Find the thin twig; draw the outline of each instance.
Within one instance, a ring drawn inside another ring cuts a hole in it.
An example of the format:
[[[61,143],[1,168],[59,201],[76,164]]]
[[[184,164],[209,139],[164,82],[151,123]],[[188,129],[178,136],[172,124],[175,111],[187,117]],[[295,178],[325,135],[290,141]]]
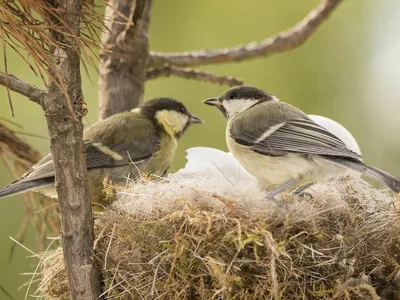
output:
[[[2,285],[0,285],[0,289],[4,294],[5,295],[10,299],[12,300],[16,300],[15,299]]]
[[[161,77],[165,77],[174,76],[183,78],[188,79],[193,79],[195,80],[217,84],[232,86],[240,85],[244,84],[243,80],[230,76],[222,76],[218,75],[208,72],[196,69],[184,68],[177,67],[169,65],[167,65],[162,68],[152,69],[147,71],[147,75],[146,79],[148,80],[155,79]]]
[[[166,64],[178,66],[193,66],[231,62],[236,62],[248,59],[267,56],[276,53],[290,50],[300,46],[312,35],[321,23],[329,17],[329,16],[343,0],[323,0],[321,4],[313,10],[300,22],[290,29],[268,38],[258,43],[254,42],[246,45],[241,45],[231,48],[227,48],[211,50],[203,50],[190,52],[172,53],[168,53],[150,52],[149,65],[154,68],[159,68]]]
[[[13,91],[25,96],[31,100],[32,101],[41,105],[42,101],[43,98],[46,93],[44,90],[40,89],[33,85],[27,83],[11,74],[7,74],[3,72],[0,71],[0,85],[6,86],[8,88]]]

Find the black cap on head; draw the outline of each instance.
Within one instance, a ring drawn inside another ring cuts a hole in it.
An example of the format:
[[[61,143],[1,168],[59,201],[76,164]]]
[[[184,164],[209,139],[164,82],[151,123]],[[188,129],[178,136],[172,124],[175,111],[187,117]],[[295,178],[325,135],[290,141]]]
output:
[[[166,97],[161,97],[163,98],[157,98],[144,102],[140,107],[142,111],[142,113],[150,117],[154,117],[157,111],[166,110],[173,110],[189,116],[191,115],[187,109],[184,105],[184,104],[174,99]]]
[[[239,86],[233,87],[229,89],[223,94],[219,97],[221,101],[226,100],[247,99],[253,99],[262,101],[266,101],[273,100],[274,96],[263,90],[255,87],[242,85],[244,86]]]

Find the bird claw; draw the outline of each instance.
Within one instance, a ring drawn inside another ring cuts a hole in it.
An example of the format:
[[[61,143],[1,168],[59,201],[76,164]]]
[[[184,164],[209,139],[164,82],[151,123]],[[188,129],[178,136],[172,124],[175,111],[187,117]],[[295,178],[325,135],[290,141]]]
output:
[[[303,191],[298,193],[294,192],[294,196],[295,195],[302,198],[309,197],[311,199],[313,199],[314,198],[312,194],[308,192]]]
[[[299,187],[295,190],[293,192],[294,195],[297,196],[301,197],[303,198],[309,196],[312,200],[313,198],[312,194],[305,191],[306,190],[315,183],[311,183],[303,186]]]
[[[275,199],[276,193],[270,192],[265,195],[265,198],[273,202],[279,207],[281,208],[284,207],[287,209],[289,208],[287,202],[282,200]]]

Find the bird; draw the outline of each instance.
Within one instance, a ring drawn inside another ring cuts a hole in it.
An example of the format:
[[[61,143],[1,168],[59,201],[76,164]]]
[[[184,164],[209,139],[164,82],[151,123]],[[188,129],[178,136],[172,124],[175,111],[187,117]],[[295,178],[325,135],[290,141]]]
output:
[[[357,142],[353,135],[341,124],[336,121],[329,118],[325,116],[309,114],[307,115],[315,122],[319,125],[323,127],[340,139],[346,144],[347,148],[357,153],[362,157],[362,153],[360,147]]]
[[[174,177],[190,177],[199,176],[225,180],[227,179],[237,181],[241,180],[250,182],[256,180],[255,177],[248,173],[238,161],[233,156],[231,152],[227,152],[211,147],[200,146],[186,149],[187,156],[186,154],[187,163],[184,167],[173,174]],[[329,131],[334,134],[344,142],[349,149],[361,155],[361,149],[353,135],[341,124],[327,117],[318,115],[308,115],[315,122]]]
[[[273,198],[281,192],[307,186],[313,183],[327,180],[353,172],[364,174],[382,183],[395,192],[400,193],[400,179],[395,177],[388,173],[373,166],[364,163],[361,155],[349,149],[344,142],[332,133],[312,120],[306,113],[291,105],[281,101],[276,96],[256,87],[243,85],[233,87],[224,92],[221,96],[207,99],[202,103],[217,108],[223,115],[227,121],[226,132],[226,142],[230,151],[243,167],[258,180],[261,186],[269,192],[269,197]]]
[[[202,119],[190,113],[184,104],[174,99],[166,97],[162,97],[146,101],[140,106],[129,111],[119,113],[98,122],[88,127],[83,134],[84,147],[86,154],[86,165],[92,202],[104,205],[108,205],[110,201],[103,193],[104,187],[104,178],[119,186],[125,184],[128,177],[135,181],[145,174],[153,177],[164,176],[167,172],[174,159],[179,140],[191,124],[203,124]],[[35,191],[52,198],[57,198],[57,193],[55,187],[55,176],[52,157],[50,152],[18,179],[0,190],[0,199],[6,197],[30,191]]]

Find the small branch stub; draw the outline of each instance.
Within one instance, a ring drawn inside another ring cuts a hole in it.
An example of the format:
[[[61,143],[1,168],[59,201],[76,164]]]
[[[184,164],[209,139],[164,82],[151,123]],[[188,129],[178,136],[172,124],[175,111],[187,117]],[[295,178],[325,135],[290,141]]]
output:
[[[32,101],[41,105],[42,103],[43,98],[46,92],[45,91],[40,89],[33,85],[27,83],[11,74],[7,74],[3,72],[0,71],[0,84],[13,91],[25,96]]]

